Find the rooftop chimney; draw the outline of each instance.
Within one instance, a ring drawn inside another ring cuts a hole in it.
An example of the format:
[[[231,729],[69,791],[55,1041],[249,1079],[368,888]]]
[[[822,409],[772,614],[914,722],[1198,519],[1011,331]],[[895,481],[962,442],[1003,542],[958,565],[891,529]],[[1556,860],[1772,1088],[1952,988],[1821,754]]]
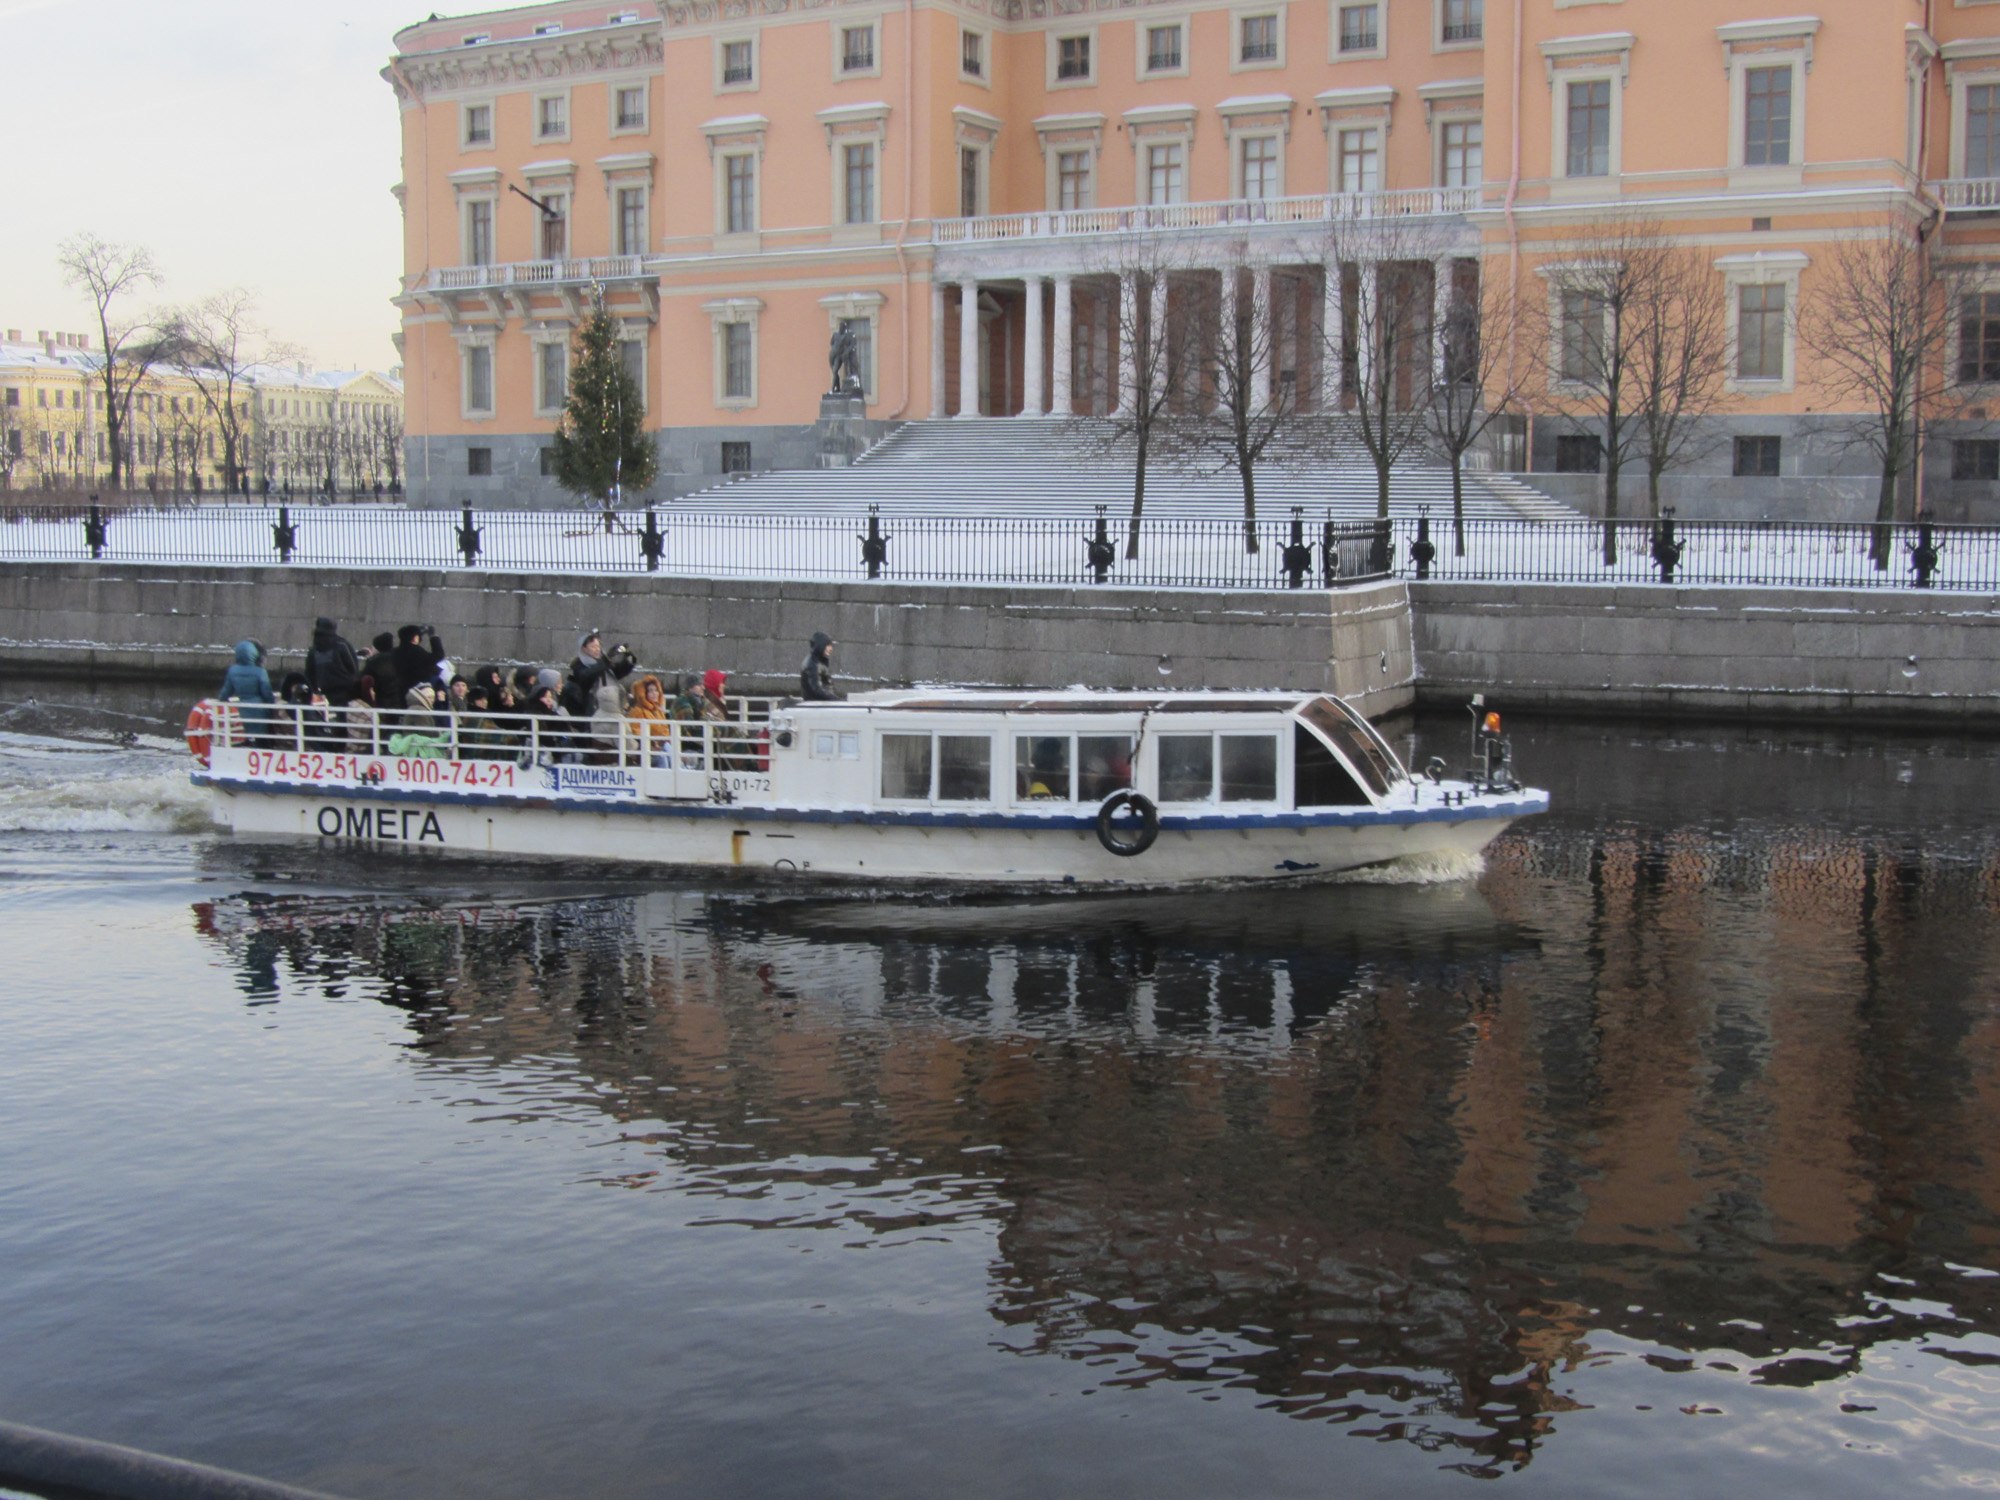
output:
[[[37,330],[37,341],[47,344],[50,337],[48,330]]]
[[[18,329],[8,329],[6,332],[6,338],[9,343],[17,343],[21,342],[21,331]]]
[[[44,353],[52,358],[55,354],[57,349],[57,343],[54,338],[45,336],[43,341]]]

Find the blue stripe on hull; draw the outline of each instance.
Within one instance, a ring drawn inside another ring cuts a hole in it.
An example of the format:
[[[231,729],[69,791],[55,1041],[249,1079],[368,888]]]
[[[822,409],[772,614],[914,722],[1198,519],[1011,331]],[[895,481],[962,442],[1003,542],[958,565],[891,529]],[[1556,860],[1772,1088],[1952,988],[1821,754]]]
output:
[[[224,791],[278,796],[673,818],[948,829],[1095,830],[1095,809],[1071,815],[794,808],[759,804],[505,796],[478,792],[254,781],[197,774],[191,778],[196,785]],[[1453,807],[1349,808],[1240,815],[1160,815],[1161,832],[1398,826],[1521,818],[1547,811],[1550,801],[1545,793],[1532,791]]]

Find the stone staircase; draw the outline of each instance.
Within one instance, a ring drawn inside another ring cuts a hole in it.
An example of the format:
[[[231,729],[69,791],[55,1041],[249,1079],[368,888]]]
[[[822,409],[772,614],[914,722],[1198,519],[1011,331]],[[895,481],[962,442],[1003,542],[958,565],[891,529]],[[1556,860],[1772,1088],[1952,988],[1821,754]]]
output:
[[[1114,517],[1130,509],[1132,489],[1132,443],[1115,437],[1110,423],[1093,419],[1012,418],[923,420],[904,424],[846,469],[773,471],[735,478],[691,493],[676,503],[686,508],[858,512],[873,504],[886,514],[1075,515],[1104,504]],[[1283,519],[1296,504],[1311,517],[1364,518],[1376,513],[1376,475],[1351,419],[1331,419],[1317,430],[1275,445],[1257,471],[1258,509],[1266,518]],[[1193,471],[1154,460],[1148,470],[1146,510],[1158,518],[1240,515],[1241,491],[1233,472]],[[1575,520],[1581,515],[1514,477],[1467,470],[1464,478],[1468,520]],[[1418,454],[1391,475],[1391,515],[1414,517],[1426,505],[1435,518],[1450,515],[1450,470],[1434,455]]]

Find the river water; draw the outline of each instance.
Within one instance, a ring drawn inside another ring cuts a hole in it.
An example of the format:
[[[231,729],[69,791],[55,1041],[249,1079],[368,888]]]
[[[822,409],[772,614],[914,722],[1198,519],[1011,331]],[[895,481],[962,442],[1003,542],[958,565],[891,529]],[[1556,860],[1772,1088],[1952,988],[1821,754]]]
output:
[[[26,704],[0,701],[0,1417],[135,1445],[353,1496],[1468,1496],[1482,1477],[1535,1497],[1742,1492],[1832,1498],[2000,1485],[2000,746],[1965,739],[1517,722],[1517,760],[1557,809],[1496,843],[1474,879],[1220,897],[932,903],[521,863],[508,867],[217,838],[140,700]],[[1406,748],[1457,756],[1459,724],[1404,726]]]

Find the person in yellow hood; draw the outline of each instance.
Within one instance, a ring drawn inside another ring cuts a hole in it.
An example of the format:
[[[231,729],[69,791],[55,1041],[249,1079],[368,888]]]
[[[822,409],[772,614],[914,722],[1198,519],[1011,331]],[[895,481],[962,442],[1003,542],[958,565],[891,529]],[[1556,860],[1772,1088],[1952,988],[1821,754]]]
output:
[[[626,717],[649,763],[654,767],[665,768],[671,765],[671,747],[668,705],[663,687],[657,676],[648,673],[635,682]]]

